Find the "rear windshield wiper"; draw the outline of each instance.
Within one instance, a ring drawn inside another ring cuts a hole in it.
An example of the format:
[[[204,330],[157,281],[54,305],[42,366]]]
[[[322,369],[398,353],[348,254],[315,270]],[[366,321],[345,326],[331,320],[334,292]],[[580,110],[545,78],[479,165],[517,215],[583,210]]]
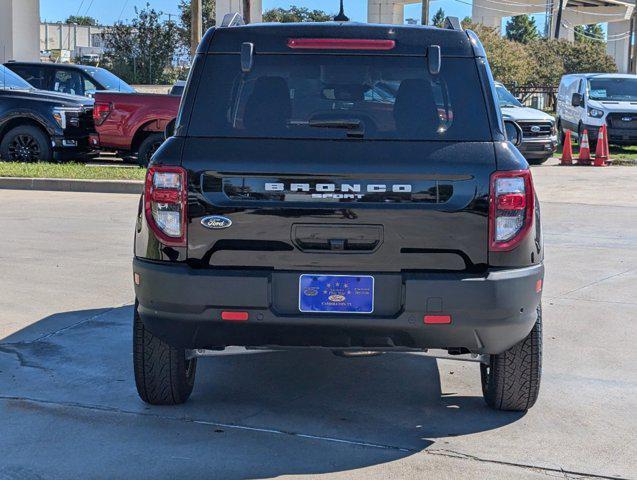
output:
[[[346,135],[351,136],[362,137],[364,134],[364,127],[362,121],[354,119],[311,119],[308,121],[302,123],[310,127],[317,128],[321,128],[342,129],[349,130]]]

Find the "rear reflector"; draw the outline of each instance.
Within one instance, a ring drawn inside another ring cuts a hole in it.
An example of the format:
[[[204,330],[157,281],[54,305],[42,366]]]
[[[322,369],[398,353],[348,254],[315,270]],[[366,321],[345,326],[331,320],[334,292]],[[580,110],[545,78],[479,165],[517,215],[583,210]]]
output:
[[[497,196],[497,204],[496,208],[499,210],[524,210],[526,203],[526,198],[524,194],[518,193],[510,193]]]
[[[367,39],[351,39],[329,38],[292,38],[288,40],[288,47],[292,49],[310,49],[333,50],[356,50],[379,51],[390,50],[395,47],[395,40]]]
[[[248,312],[225,311],[220,314],[223,321],[247,321],[249,317],[249,316]]]
[[[538,279],[536,283],[536,293],[540,293],[542,291],[543,285],[543,281],[542,279]]]
[[[423,320],[425,324],[450,324],[452,320],[450,315],[425,315]]]

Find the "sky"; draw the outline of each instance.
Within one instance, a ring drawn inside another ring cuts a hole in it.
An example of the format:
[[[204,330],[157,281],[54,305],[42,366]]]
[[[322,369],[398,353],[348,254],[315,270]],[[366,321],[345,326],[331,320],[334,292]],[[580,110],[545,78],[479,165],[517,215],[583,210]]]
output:
[[[88,15],[97,19],[100,24],[108,25],[119,21],[125,21],[135,16],[135,7],[142,8],[148,3],[154,8],[168,14],[179,14],[178,8],[179,0],[40,0],[41,16],[42,21],[62,21],[71,15]],[[263,10],[278,7],[288,8],[292,5],[323,10],[329,13],[338,13],[339,0],[262,0]],[[442,8],[447,16],[455,16],[461,19],[471,15],[471,0],[430,0],[430,19],[438,9]],[[367,0],[344,0],[346,14],[354,21],[366,22],[367,17]],[[413,18],[419,22],[421,17],[421,3],[405,5],[405,19]],[[544,27],[544,15],[534,15],[538,29],[542,34]],[[506,17],[503,21],[503,30],[506,21]]]
[[[95,18],[102,24],[111,24],[119,20],[123,21],[134,17],[134,7],[143,7],[148,2],[154,8],[168,14],[178,14],[178,0],[40,0],[42,21],[62,21],[70,15],[89,15]],[[330,13],[337,13],[339,0],[262,0],[264,10],[276,7],[288,8],[291,4],[316,9],[320,9]],[[471,7],[456,0],[431,0],[431,11],[430,16],[432,16],[438,8],[442,7],[446,14],[463,18],[471,14]],[[345,0],[345,13],[354,21],[366,21],[367,13],[366,14],[367,0]],[[405,7],[405,18],[411,18],[420,19],[421,4],[412,4]]]

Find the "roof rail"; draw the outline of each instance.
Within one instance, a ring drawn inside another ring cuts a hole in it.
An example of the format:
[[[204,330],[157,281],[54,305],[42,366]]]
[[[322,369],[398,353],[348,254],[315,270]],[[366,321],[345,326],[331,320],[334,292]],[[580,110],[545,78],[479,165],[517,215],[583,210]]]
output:
[[[245,22],[242,16],[239,13],[235,12],[233,13],[229,13],[224,15],[222,22],[220,27],[232,27],[245,25]]]
[[[447,16],[444,23],[444,28],[447,29],[453,30],[462,31],[463,29],[458,17]]]

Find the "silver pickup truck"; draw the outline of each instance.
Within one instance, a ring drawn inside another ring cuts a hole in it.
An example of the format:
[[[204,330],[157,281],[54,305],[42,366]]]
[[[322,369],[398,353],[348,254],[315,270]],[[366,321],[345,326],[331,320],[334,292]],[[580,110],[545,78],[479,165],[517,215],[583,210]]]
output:
[[[498,96],[499,105],[504,119],[511,120],[519,124],[523,132],[523,142],[517,147],[530,164],[541,164],[550,158],[557,149],[557,135],[554,117],[540,110],[523,106],[501,83],[495,82],[496,91]]]

